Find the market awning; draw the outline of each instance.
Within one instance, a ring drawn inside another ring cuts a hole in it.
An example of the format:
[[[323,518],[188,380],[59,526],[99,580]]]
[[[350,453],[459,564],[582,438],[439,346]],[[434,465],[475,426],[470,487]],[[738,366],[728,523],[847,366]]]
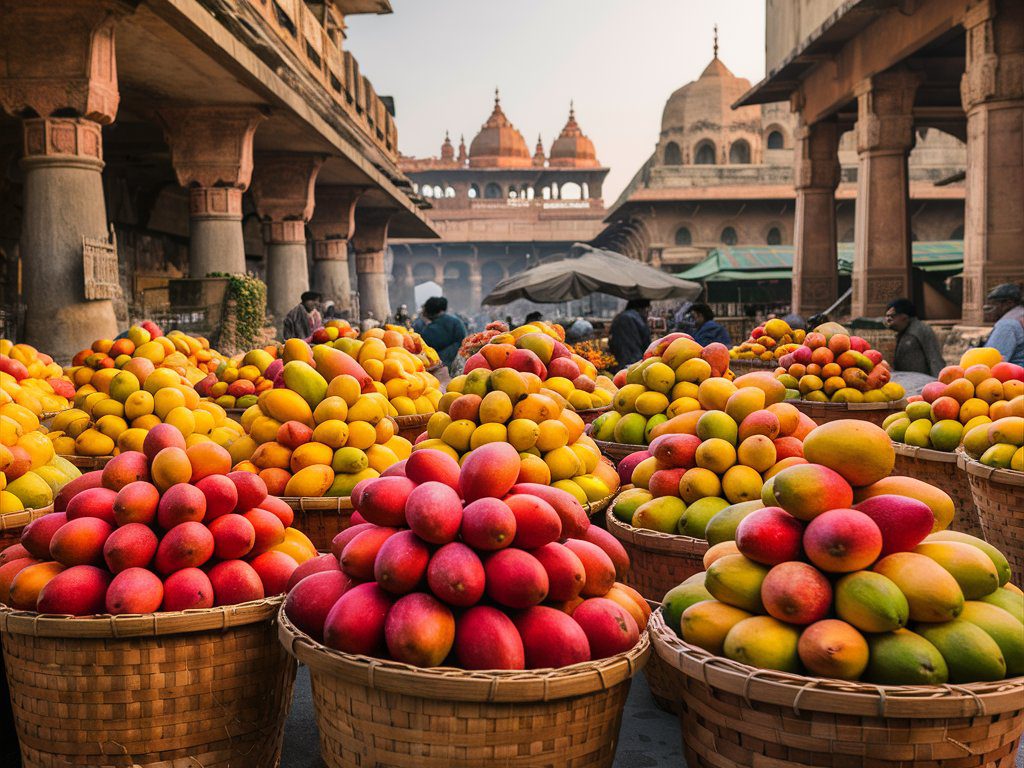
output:
[[[576,299],[595,293],[603,293],[627,299],[661,300],[666,299],[693,300],[701,291],[700,285],[674,276],[614,252],[576,242],[567,254],[554,260],[547,260],[499,282],[482,303],[491,305],[508,303],[516,299],[523,298],[540,303],[554,303]]]

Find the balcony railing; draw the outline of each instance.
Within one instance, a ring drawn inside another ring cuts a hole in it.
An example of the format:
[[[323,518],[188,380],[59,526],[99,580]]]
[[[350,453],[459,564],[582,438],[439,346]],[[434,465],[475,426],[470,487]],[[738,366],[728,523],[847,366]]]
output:
[[[338,106],[361,130],[367,138],[393,160],[397,160],[397,130],[393,117],[375,92],[371,82],[360,74],[358,62],[349,52],[339,49],[314,13],[302,0],[236,0],[255,10],[302,63],[307,71],[320,83]]]

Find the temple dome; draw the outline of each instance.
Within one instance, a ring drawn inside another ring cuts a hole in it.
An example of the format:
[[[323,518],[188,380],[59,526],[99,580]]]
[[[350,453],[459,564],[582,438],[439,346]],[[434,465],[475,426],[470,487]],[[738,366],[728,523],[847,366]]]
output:
[[[488,167],[515,168],[530,167],[532,163],[531,154],[522,135],[513,125],[501,109],[499,97],[496,90],[493,111],[471,143],[469,150],[469,167]]]
[[[569,117],[558,138],[553,142],[549,158],[549,166],[554,167],[593,168],[599,167],[593,142],[585,136],[576,121],[573,107],[570,105]]]
[[[731,105],[750,88],[749,80],[734,75],[716,55],[697,79],[676,90],[669,98],[663,111],[661,132],[663,136],[669,133],[684,131],[698,123],[720,127],[744,124],[760,117],[758,107],[743,107],[733,110]]]

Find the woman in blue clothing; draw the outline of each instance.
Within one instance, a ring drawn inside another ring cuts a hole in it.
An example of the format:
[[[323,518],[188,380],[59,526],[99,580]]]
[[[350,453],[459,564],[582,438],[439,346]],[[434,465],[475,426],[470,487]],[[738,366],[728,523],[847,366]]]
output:
[[[731,338],[726,328],[714,320],[714,312],[706,303],[696,303],[690,308],[696,330],[694,334],[694,339],[703,346],[716,342],[721,343],[728,347],[732,345]]]
[[[441,360],[446,367],[451,365],[457,355],[461,344],[467,334],[465,326],[459,318],[447,313],[448,301],[443,297],[431,297],[424,304],[423,313],[429,322],[421,334],[424,341],[436,350]]]

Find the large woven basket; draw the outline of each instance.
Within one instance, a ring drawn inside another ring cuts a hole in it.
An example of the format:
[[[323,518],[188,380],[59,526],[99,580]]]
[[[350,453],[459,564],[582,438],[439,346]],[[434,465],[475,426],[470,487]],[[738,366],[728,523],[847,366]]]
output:
[[[967,476],[985,539],[1007,556],[1015,582],[1019,581],[1024,575],[1024,472],[989,467],[967,456],[962,449],[958,449],[959,467]]]
[[[227,417],[236,422],[240,423],[241,418],[247,409],[248,408],[226,408],[225,410]]]
[[[107,463],[113,458],[113,455],[103,456],[60,455],[83,472],[91,471],[104,468]]]
[[[647,445],[640,445],[626,444],[599,440],[595,439],[594,442],[602,453],[610,459],[616,464],[623,459],[633,453],[646,450]]]
[[[978,514],[966,473],[959,468],[956,452],[946,452],[910,446],[903,443],[893,442],[896,456],[893,475],[912,477],[930,484],[945,491],[953,499],[955,514],[948,528],[982,538],[983,533]]]
[[[633,649],[618,656],[551,670],[471,672],[447,667],[423,668],[330,650],[294,628],[282,610],[279,622],[280,641],[297,659],[309,667],[321,748],[321,758],[329,768],[608,768],[613,764],[622,714],[632,677],[642,668],[650,653],[646,632]]]
[[[1012,768],[1024,726],[1024,677],[989,683],[924,686],[883,686],[811,677],[754,668],[709,653],[683,641],[665,625],[659,611],[652,614],[649,630],[656,655],[679,673],[680,716],[686,762],[689,768],[732,768],[758,766],[777,768],[851,768],[858,765],[874,768]]]
[[[905,399],[897,401],[873,403],[825,403],[795,399],[786,401],[811,418],[819,425],[829,422],[842,419],[855,419],[868,421],[880,426],[888,416],[904,409],[906,405]]]
[[[319,552],[329,552],[334,537],[343,530],[349,527],[353,508],[351,497],[279,497],[289,505],[295,513],[293,526],[305,534]]]
[[[693,574],[703,571],[703,558],[709,546],[706,540],[633,527],[615,518],[611,507],[606,512],[606,524],[610,533],[621,542],[630,558],[630,567],[624,581],[648,600],[660,602],[667,591],[678,585]]]
[[[51,616],[0,608],[0,626],[11,699],[25,768],[85,767],[92,768],[169,768],[173,766],[202,766],[206,768],[273,768],[279,763],[285,718],[290,704],[296,665],[277,640],[275,622],[282,596],[232,606],[156,614],[75,618]]]
[[[391,417],[396,424],[397,428],[397,434],[405,438],[411,442],[415,442],[416,438],[425,431],[427,423],[432,414],[420,414],[406,415]]]
[[[7,512],[0,511],[0,550],[16,543],[20,540],[21,532],[29,523],[38,518],[53,511],[53,504],[36,509]]]

